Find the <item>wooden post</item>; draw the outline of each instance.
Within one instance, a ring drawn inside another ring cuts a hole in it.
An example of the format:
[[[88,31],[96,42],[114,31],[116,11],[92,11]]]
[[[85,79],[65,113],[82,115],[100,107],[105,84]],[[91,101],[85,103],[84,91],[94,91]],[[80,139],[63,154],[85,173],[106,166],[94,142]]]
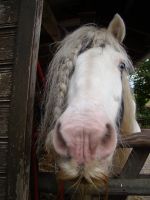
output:
[[[18,24],[16,44],[15,53],[15,61],[13,73],[12,90],[11,104],[10,111],[11,112],[9,121],[8,134],[8,184],[7,199],[12,200],[27,200],[29,197],[29,185],[30,163],[30,151],[32,130],[33,108],[34,97],[36,76],[36,69],[38,52],[40,35],[41,23],[43,4],[43,0],[20,0],[20,9],[18,14],[19,20]]]

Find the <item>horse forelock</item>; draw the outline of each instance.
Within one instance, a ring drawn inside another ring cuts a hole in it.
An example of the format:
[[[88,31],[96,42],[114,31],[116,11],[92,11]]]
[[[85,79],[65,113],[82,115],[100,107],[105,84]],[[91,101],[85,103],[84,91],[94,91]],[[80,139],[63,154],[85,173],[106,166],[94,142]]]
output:
[[[126,56],[126,63],[127,69],[131,69],[132,65],[124,49],[110,33],[105,29],[100,29],[95,26],[83,26],[72,33],[65,38],[60,44],[55,55],[50,64],[48,68],[46,88],[45,89],[44,101],[45,107],[45,112],[42,124],[42,133],[46,135],[53,129],[56,121],[60,116],[63,112],[67,106],[67,96],[69,81],[72,74],[74,70],[75,64],[76,58],[77,60],[78,55],[90,48],[101,46],[101,47],[105,48],[105,45],[109,45],[113,46],[115,50],[120,52]],[[126,104],[128,104],[127,102],[131,97],[129,90],[129,87],[126,80],[124,80],[125,75],[123,73],[123,100],[125,105],[125,109],[128,107]],[[124,113],[123,120],[122,124],[127,124],[121,127],[126,127],[129,121],[125,110]],[[41,138],[46,138],[42,135]]]

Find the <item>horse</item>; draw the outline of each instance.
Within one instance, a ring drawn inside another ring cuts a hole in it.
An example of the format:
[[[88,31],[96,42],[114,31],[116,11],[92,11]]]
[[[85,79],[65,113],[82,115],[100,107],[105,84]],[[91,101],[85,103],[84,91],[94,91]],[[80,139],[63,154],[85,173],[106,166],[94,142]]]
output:
[[[134,70],[133,65],[122,43],[125,37],[126,31],[125,23],[118,13],[113,18],[110,22],[107,28],[100,28],[95,25],[84,25],[66,36],[59,44],[57,51],[48,68],[44,99],[45,107],[45,111],[42,124],[42,130],[45,140],[44,145],[47,152],[53,159],[59,169],[57,174],[60,179],[67,180],[76,180],[85,181],[90,185],[104,186],[109,178],[120,171],[126,161],[129,151],[127,150],[120,151],[117,147],[118,142],[120,142],[122,136],[135,132],[140,132],[140,128],[136,119],[136,106],[134,96],[129,84],[128,75]]]

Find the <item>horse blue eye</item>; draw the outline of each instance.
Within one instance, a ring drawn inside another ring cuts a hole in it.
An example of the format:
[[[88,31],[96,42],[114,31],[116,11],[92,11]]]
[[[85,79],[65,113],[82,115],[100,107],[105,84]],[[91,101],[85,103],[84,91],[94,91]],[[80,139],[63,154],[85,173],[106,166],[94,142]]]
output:
[[[119,68],[122,70],[126,68],[126,66],[124,62],[122,62],[119,64]]]

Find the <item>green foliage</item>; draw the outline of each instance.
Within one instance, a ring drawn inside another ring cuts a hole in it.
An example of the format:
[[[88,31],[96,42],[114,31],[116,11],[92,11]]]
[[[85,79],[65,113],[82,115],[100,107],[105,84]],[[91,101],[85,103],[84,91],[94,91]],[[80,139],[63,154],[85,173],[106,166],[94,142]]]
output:
[[[131,79],[132,79],[134,87],[134,91],[136,100],[138,113],[145,115],[150,115],[150,110],[147,108],[145,108],[145,104],[150,100],[150,59],[147,59],[147,60],[139,65],[135,73],[132,77]]]

